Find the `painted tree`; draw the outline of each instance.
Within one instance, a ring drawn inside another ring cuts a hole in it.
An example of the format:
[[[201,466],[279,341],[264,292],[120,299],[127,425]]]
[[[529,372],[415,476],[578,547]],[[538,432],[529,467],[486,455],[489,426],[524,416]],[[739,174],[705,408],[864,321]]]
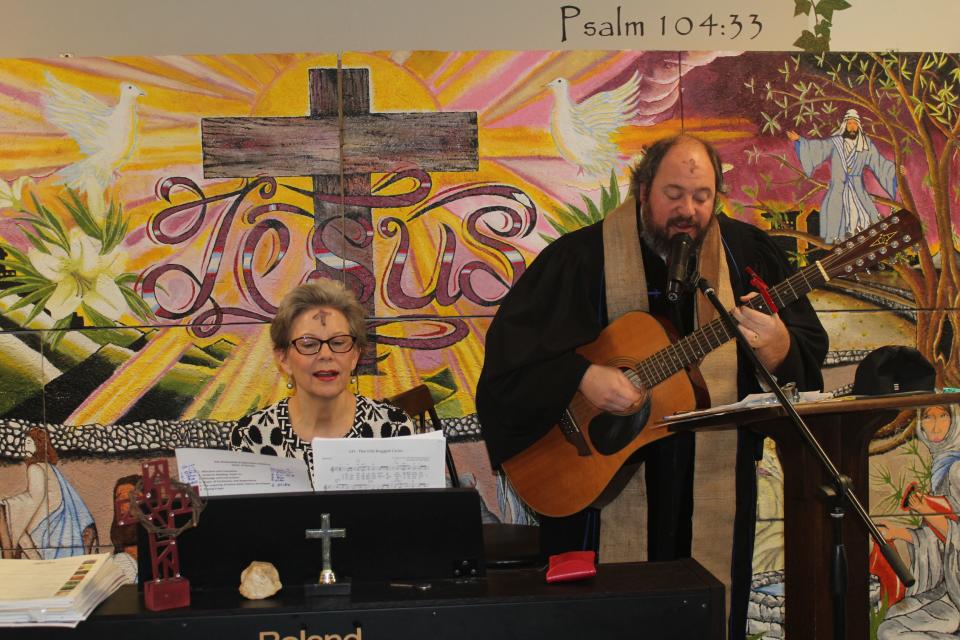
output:
[[[780,137],[792,129],[808,137],[827,137],[835,130],[846,109],[855,108],[860,114],[863,128],[881,151],[895,162],[899,179],[898,202],[876,195],[875,202],[916,212],[924,223],[926,235],[918,247],[916,266],[901,263],[894,267],[910,292],[917,310],[916,346],[936,367],[939,386],[960,386],[960,372],[955,355],[954,337],[960,325],[958,265],[951,211],[957,200],[956,178],[960,162],[960,104],[960,55],[945,53],[824,53],[817,55],[803,54],[785,59],[775,78],[758,85],[769,108],[761,110],[759,125],[763,134]],[[817,195],[828,187],[827,183],[804,174],[794,153],[765,153],[754,147],[753,152],[773,164],[771,174],[761,174],[761,184],[743,191],[755,201],[746,204],[777,223],[785,186],[792,191],[792,206],[809,212],[820,204]],[[805,233],[784,231],[823,249],[827,246],[821,239]],[[933,257],[939,244],[939,266]]]

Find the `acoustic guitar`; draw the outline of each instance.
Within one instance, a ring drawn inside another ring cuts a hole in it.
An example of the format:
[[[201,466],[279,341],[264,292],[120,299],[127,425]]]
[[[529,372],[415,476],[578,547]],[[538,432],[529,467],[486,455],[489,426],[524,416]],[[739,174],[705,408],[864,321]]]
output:
[[[537,512],[556,517],[573,514],[597,501],[631,455],[645,445],[671,434],[660,418],[676,413],[709,406],[696,365],[704,356],[733,338],[719,318],[673,342],[664,327],[651,315],[636,310],[620,317],[604,329],[595,341],[576,350],[591,362],[620,368],[635,384],[650,389],[649,399],[638,412],[625,416],[602,412],[577,391],[558,423],[532,445],[501,465],[519,496]],[[769,289],[770,298],[781,309],[836,276],[851,276],[877,265],[920,241],[922,232],[919,220],[911,213],[902,209],[854,236],[834,245],[829,254]],[[756,296],[745,304],[751,308],[771,313],[762,296]]]

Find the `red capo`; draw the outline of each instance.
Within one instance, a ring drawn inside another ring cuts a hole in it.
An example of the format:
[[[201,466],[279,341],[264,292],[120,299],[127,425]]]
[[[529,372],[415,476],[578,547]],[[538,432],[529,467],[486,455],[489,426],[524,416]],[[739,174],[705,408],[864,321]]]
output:
[[[778,307],[774,302],[769,292],[769,287],[757,273],[750,267],[746,267],[745,271],[750,278],[750,284],[760,295],[769,309],[771,314],[775,314],[778,313]]]

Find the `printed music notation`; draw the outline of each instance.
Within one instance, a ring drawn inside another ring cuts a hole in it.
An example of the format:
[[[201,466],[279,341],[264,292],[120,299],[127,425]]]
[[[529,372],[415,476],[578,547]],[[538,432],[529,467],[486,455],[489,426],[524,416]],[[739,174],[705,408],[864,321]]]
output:
[[[312,441],[314,460],[314,486],[317,491],[334,490],[356,490],[414,488],[441,488],[445,486],[445,469],[444,464],[446,443],[441,432],[431,432],[426,434],[380,439],[316,439]]]
[[[443,488],[445,484],[445,440],[441,432],[389,438],[358,438],[314,439],[312,443],[314,458],[313,485],[304,460],[214,449],[182,448],[175,450],[180,481],[198,487],[201,496],[216,496],[292,492],[413,488]]]
[[[330,467],[330,473],[340,478],[341,482],[336,486],[326,488],[331,489],[350,489],[355,483],[376,484],[393,487],[429,488],[428,465],[401,464],[392,468],[388,465],[370,465],[360,462],[354,466],[334,465]]]

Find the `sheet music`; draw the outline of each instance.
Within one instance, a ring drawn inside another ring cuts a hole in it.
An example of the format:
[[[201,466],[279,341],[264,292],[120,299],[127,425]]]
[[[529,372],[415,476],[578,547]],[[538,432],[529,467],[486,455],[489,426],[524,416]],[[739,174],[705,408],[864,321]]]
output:
[[[180,481],[198,487],[200,496],[213,496],[312,491],[308,469],[304,461],[299,459],[213,449],[189,448],[180,448],[175,451]]]
[[[359,438],[313,439],[312,444],[314,456],[314,486],[317,491],[336,490],[357,490],[411,488],[443,488],[445,484],[445,439],[441,430],[424,434],[387,438]]]
[[[755,407],[779,405],[779,401],[772,392],[748,394],[740,401],[724,405],[697,410],[682,412],[663,417],[662,420],[667,423],[685,420],[690,418],[723,414],[740,409]],[[816,391],[799,392],[799,401],[791,404],[817,402],[832,399],[832,394]]]

